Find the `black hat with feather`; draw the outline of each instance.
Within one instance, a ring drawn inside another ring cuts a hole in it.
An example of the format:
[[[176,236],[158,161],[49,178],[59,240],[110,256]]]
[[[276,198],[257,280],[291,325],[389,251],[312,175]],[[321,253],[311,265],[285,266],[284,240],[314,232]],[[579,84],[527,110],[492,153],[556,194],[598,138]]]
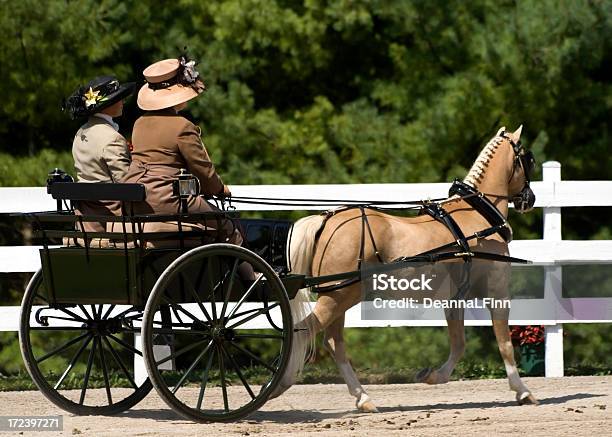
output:
[[[108,107],[130,95],[135,91],[136,84],[133,82],[122,84],[113,76],[100,76],[95,78],[83,86],[80,86],[63,102],[62,109],[69,111],[71,118],[74,119],[88,116],[98,112]]]

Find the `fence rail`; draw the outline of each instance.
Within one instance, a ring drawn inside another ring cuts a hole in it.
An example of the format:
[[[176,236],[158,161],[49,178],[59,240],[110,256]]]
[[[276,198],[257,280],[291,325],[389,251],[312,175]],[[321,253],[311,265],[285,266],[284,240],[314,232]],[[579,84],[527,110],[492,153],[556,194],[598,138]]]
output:
[[[537,199],[535,206],[543,209],[543,240],[517,240],[510,243],[511,256],[529,259],[545,269],[544,299],[530,300],[513,299],[513,306],[521,309],[520,314],[533,314],[528,318],[510,319],[511,324],[545,324],[546,377],[563,376],[563,323],[612,323],[607,317],[612,313],[612,298],[576,298],[566,299],[562,297],[562,265],[578,263],[612,263],[612,240],[585,241],[563,240],[561,233],[561,207],[581,207],[612,206],[612,181],[561,181],[561,164],[555,161],[543,163],[543,180],[531,183]],[[234,195],[243,197],[300,198],[393,201],[412,201],[427,198],[444,197],[448,191],[449,183],[423,183],[417,184],[288,185],[231,186]],[[24,213],[56,209],[56,202],[46,192],[45,188],[35,187],[0,188],[0,213]],[[0,246],[0,273],[34,272],[41,266],[37,246]],[[346,312],[346,327],[421,326],[445,326],[445,321],[394,320],[390,321],[362,320],[359,305]],[[19,306],[0,306],[0,331],[18,331]],[[245,211],[264,211],[300,209],[292,206],[258,205],[235,202],[239,209]],[[593,320],[579,317],[596,307],[608,316]],[[479,326],[491,325],[490,321],[466,320],[466,325]],[[560,302],[573,309],[573,317],[569,318],[560,306]],[[309,207],[310,210],[322,210],[326,207]]]

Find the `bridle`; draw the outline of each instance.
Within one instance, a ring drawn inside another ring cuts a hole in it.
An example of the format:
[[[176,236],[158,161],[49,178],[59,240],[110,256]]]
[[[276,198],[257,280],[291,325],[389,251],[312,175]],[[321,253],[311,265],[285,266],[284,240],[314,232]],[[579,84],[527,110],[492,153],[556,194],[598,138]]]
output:
[[[512,201],[516,210],[521,213],[527,212],[533,208],[535,201],[535,195],[530,187],[531,175],[535,169],[535,159],[533,153],[527,150],[522,146],[521,141],[515,142],[511,137],[507,135],[505,131],[501,131],[500,136],[505,139],[508,140],[512,147],[514,152],[514,162],[511,174],[508,181],[509,184],[515,174],[516,170],[519,166],[523,170],[525,181],[523,188],[518,194],[512,196],[508,196],[508,200]]]
[[[503,131],[499,135],[509,141],[513,149],[515,155],[513,169],[508,181],[509,183],[514,176],[517,167],[520,166],[524,173],[527,185],[529,184],[531,179],[530,177],[535,168],[535,159],[533,153],[525,149],[522,145],[521,141],[516,142]]]

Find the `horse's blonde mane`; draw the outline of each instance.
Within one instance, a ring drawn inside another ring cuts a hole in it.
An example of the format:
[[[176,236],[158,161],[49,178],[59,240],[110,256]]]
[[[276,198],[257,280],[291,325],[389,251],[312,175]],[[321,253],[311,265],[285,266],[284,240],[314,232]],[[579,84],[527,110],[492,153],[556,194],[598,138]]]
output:
[[[475,188],[477,188],[484,174],[485,169],[487,168],[497,149],[504,138],[499,135],[506,129],[503,126],[494,137],[484,147],[465,178],[464,178],[463,182]]]

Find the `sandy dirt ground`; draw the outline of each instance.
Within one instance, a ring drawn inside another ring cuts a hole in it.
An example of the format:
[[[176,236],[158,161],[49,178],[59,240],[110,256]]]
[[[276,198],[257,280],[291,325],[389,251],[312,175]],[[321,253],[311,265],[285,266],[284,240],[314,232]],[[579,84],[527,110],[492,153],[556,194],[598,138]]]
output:
[[[540,406],[517,406],[505,380],[459,381],[437,386],[419,384],[399,385],[370,385],[367,389],[381,412],[375,414],[360,414],[355,410],[353,399],[343,385],[303,385],[295,386],[278,399],[270,401],[259,411],[239,422],[226,424],[197,424],[183,419],[171,411],[154,392],[132,410],[113,417],[87,417],[68,414],[51,404],[38,392],[0,392],[0,415],[63,415],[64,432],[24,433],[20,435],[147,436],[214,436],[218,435],[241,436],[302,436],[306,435],[375,436],[407,435],[414,436],[480,436],[503,435],[558,436],[585,436],[600,437],[612,435],[612,377],[566,377],[562,378],[524,378],[526,383],[541,402]],[[98,391],[95,396],[104,396],[104,391]]]

